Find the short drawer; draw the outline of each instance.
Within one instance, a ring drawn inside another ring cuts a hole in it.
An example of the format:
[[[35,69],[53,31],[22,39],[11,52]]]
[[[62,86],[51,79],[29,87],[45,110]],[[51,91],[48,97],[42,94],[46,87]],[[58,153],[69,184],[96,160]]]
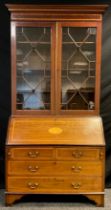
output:
[[[97,177],[90,177],[92,178],[87,177],[83,179],[82,177],[78,178],[70,177],[65,178],[63,177],[54,177],[56,178],[47,177],[30,178],[26,177],[8,177],[8,184],[7,191],[17,192],[38,193],[70,193],[95,192],[95,191],[98,192],[102,191],[102,179]]]
[[[31,148],[27,147],[26,148],[24,147],[20,147],[14,148],[16,147],[8,149],[7,148],[6,154],[9,159],[18,160],[42,160],[46,159],[44,160],[53,159],[55,156],[55,150],[51,147],[29,147]]]
[[[104,157],[104,150],[102,149],[97,148],[77,147],[67,148],[69,147],[65,148],[58,148],[57,152],[57,156],[58,160],[85,160],[89,161],[98,160],[100,159],[100,155],[101,153]]]
[[[74,175],[77,176],[81,175],[98,176],[102,176],[103,172],[103,164],[98,161],[97,162],[89,161],[91,162],[75,161],[8,161],[8,175],[16,175],[38,176],[42,175],[51,176],[56,176],[54,175],[61,176],[59,175],[65,176],[69,175],[70,176]]]

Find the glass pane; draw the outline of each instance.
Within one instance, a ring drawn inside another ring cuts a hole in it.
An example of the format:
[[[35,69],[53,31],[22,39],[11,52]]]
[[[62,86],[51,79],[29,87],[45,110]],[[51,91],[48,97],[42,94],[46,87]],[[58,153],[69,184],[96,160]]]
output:
[[[63,27],[62,32],[62,86],[62,94],[61,105],[61,109],[66,110],[94,110],[95,108],[95,79],[96,57],[96,28],[84,27]]]
[[[50,108],[50,79],[51,73],[50,75],[50,70],[51,38],[51,31],[49,27],[35,27],[37,28],[29,27],[17,27],[16,33],[17,37],[17,46],[16,57],[17,61],[16,65],[17,71],[17,88],[16,86],[17,91],[16,104],[17,109],[22,110],[49,110]]]

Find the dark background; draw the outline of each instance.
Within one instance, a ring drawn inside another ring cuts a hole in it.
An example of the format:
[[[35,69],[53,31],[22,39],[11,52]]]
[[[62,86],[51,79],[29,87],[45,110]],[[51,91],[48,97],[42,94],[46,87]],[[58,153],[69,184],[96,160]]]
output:
[[[74,1],[74,0],[48,1],[43,0],[39,1],[33,0],[17,0],[19,1],[10,0],[4,1],[6,0],[0,0],[0,188],[4,187],[5,181],[5,145],[8,120],[8,119],[11,113],[11,90],[10,92],[11,81],[10,74],[11,76],[10,54],[10,16],[8,11],[6,7],[5,8],[5,3],[15,3],[13,4],[22,3],[26,3],[47,4],[51,3],[52,4],[58,4],[56,3],[67,4],[69,3],[74,4],[109,4],[109,7],[103,17],[103,21],[102,42],[102,62],[101,69],[102,73],[101,78],[101,104],[100,113],[102,117],[103,121],[105,138],[106,142],[106,187],[111,187],[111,0],[110,1],[100,0],[102,1],[88,0]]]

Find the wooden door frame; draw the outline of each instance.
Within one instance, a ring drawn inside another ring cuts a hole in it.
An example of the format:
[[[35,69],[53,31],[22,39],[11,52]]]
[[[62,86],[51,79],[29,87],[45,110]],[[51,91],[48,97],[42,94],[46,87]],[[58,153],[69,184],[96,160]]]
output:
[[[12,113],[13,117],[15,115],[50,115],[55,113],[55,49],[56,40],[55,33],[55,23],[49,22],[18,22],[12,21],[11,24],[11,63],[12,69],[11,80],[11,84],[12,96],[11,100],[12,104]],[[16,28],[19,27],[50,27],[51,29],[51,88],[50,86],[51,94],[51,109],[49,110],[42,110],[44,111],[38,110],[17,110],[16,107],[16,74],[17,76],[16,67]]]
[[[59,22],[58,25],[58,37],[60,37],[59,41],[58,42],[58,60],[57,75],[58,81],[57,79],[58,85],[57,84],[58,91],[57,89],[58,94],[57,103],[57,114],[60,115],[99,115],[100,97],[100,81],[101,59],[101,39],[102,27],[101,22],[96,21],[94,22],[88,21],[86,22],[78,21],[70,22]],[[62,27],[95,27],[97,28],[96,39],[96,61],[95,78],[95,109],[93,110],[61,110],[60,106],[61,102],[61,79],[62,65],[61,67],[62,59]]]

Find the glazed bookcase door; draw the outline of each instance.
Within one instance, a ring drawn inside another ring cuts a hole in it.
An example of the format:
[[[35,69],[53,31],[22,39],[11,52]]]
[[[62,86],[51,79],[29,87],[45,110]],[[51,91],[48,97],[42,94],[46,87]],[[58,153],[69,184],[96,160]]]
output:
[[[61,39],[61,59],[59,68],[61,73],[60,74],[61,81],[60,82],[60,87],[61,91],[60,96],[60,109],[62,113],[80,113],[93,114],[98,111],[99,101],[99,78],[100,72],[99,74],[100,68],[100,41],[101,39],[99,35],[100,33],[100,25],[97,23],[84,23],[86,24],[80,23],[63,23],[60,25]]]
[[[14,107],[13,105],[14,112],[30,114],[35,113],[46,114],[53,113],[54,107],[53,99],[54,93],[54,82],[53,78],[54,70],[54,50],[53,52],[54,46],[54,35],[53,37],[54,28],[53,24],[48,23],[34,24],[27,23],[23,24],[18,23],[16,24],[13,23],[12,27],[14,35],[13,46],[14,44],[13,53],[15,65],[13,62],[13,72],[12,77],[15,75],[16,80],[12,79],[13,83],[12,91],[14,96],[13,99]]]

